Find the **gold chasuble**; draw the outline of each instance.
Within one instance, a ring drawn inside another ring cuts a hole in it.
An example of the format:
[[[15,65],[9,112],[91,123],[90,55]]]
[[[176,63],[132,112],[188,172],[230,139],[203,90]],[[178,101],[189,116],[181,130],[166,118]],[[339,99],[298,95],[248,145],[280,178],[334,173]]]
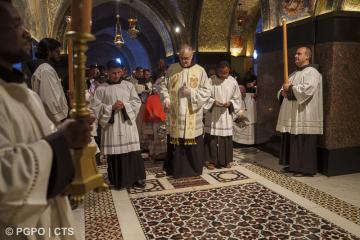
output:
[[[202,105],[209,99],[211,88],[210,82],[203,68],[198,65],[195,65],[189,68],[182,68],[180,64],[177,63],[170,66],[165,80],[162,84],[162,92],[163,98],[170,98],[169,131],[172,144],[179,144],[179,138],[184,138],[184,145],[189,145],[196,144],[195,138],[203,133],[202,114]],[[191,88],[191,96],[187,97],[179,97],[179,89],[184,86]]]

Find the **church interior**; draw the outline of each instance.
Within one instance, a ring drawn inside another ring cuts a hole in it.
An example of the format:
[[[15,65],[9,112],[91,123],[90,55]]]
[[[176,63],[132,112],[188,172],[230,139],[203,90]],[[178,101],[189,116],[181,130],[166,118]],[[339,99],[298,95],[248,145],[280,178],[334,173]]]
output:
[[[193,47],[194,53],[193,61],[203,67],[207,73],[223,60],[230,64],[232,74],[240,85],[249,75],[256,78],[256,83],[243,92],[247,121],[233,125],[233,158],[229,167],[209,169],[204,166],[201,176],[175,178],[164,174],[163,167],[164,160],[150,157],[148,150],[141,153],[146,172],[145,187],[135,187],[118,189],[111,186],[107,170],[106,156],[102,154],[96,165],[96,171],[109,187],[86,190],[83,200],[72,204],[72,211],[74,215],[74,229],[81,240],[108,239],[140,240],[148,239],[360,239],[360,59],[360,0],[90,0],[90,37],[85,40],[86,61],[82,67],[84,71],[92,66],[105,66],[109,60],[116,60],[131,74],[139,67],[157,72],[159,60],[163,59],[166,65],[178,63],[180,47],[185,43]],[[322,77],[323,105],[323,133],[318,139],[316,148],[317,172],[314,176],[297,176],[285,171],[279,163],[281,148],[281,135],[276,129],[280,108],[276,93],[283,86],[285,61],[289,74],[297,70],[293,59],[299,46],[307,46],[312,52],[311,64],[316,65]],[[75,0],[11,0],[24,21],[24,27],[31,34],[32,49],[35,53],[39,41],[48,36],[61,42],[61,61],[55,68],[62,81],[65,93],[75,87],[71,81],[86,81],[79,75],[71,76],[76,69],[69,70],[73,60],[70,51],[76,51],[77,43],[72,43],[68,33],[72,30],[74,14],[72,10]],[[286,20],[287,58],[284,61],[284,24]]]

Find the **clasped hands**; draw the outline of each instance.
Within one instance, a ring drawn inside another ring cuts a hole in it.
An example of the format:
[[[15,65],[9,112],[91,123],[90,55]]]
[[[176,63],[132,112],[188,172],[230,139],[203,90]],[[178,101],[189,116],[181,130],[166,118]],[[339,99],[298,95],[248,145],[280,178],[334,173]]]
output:
[[[124,107],[124,103],[122,101],[118,100],[112,105],[112,110],[116,111],[117,110],[123,109]]]
[[[227,108],[231,105],[231,102],[222,103],[217,100],[215,100],[214,105],[218,107],[222,107]]]
[[[184,86],[180,88],[179,91],[180,97],[187,97],[191,95],[191,89],[186,86]]]

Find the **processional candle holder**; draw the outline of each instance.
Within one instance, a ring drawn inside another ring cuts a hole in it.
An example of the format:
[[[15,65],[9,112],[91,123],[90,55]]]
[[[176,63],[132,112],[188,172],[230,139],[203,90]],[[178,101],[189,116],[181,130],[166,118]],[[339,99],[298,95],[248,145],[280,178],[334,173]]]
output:
[[[85,54],[88,48],[87,42],[96,39],[91,33],[91,23],[92,0],[72,0],[71,7],[71,31],[66,32],[66,37],[73,41],[73,68],[75,88],[74,89],[74,100],[70,114],[70,118],[85,118],[90,116],[91,112],[85,98],[86,85],[85,74],[85,66],[87,58]],[[74,149],[74,156],[75,174],[74,179],[70,186],[68,192],[72,201],[77,204],[82,203],[84,200],[86,193],[92,190],[98,190],[96,191],[106,190],[108,187],[101,174],[97,171],[96,166],[95,159],[96,145],[89,144],[85,149]]]

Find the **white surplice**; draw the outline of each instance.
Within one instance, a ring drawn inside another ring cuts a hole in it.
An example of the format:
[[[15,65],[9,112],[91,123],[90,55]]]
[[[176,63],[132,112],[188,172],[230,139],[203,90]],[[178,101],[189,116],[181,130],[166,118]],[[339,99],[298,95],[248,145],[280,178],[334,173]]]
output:
[[[0,79],[0,167],[1,171],[0,178],[0,239],[9,239],[4,236],[4,228],[9,227],[18,227],[22,228],[27,227],[51,229],[58,227],[68,228],[73,226],[73,218],[70,206],[66,197],[58,196],[49,200],[47,198],[48,183],[53,159],[53,152],[50,146],[43,138],[55,131],[55,125],[48,119],[41,101],[37,94],[27,88],[26,84],[8,83]],[[38,237],[28,235],[28,239],[49,239],[48,234]],[[68,235],[57,238],[67,240],[76,239],[74,235]],[[14,234],[10,239],[24,239]]]
[[[92,103],[90,104],[99,121],[99,123],[102,127],[102,132],[101,143],[102,153],[106,155],[111,154],[123,154],[135,151],[139,151],[140,147],[138,131],[136,124],[136,120],[141,104],[140,98],[139,98],[134,86],[130,81],[123,80],[118,84],[112,84],[100,87],[95,92],[95,96]],[[109,121],[112,113],[112,106],[118,99],[124,103],[124,108],[130,120],[125,120],[122,110],[115,111],[114,118],[114,123],[110,125]]]
[[[276,130],[283,133],[298,134],[323,134],[323,105],[322,82],[322,75],[313,67],[309,66],[301,70],[296,71],[289,76],[289,83],[293,85],[292,89],[296,100],[289,100],[285,97],[281,105]]]
[[[211,90],[211,96],[207,103],[204,106],[204,110],[206,111],[205,118],[205,132],[211,135],[218,136],[233,136],[233,121],[241,107],[241,95],[237,81],[231,76],[230,76],[224,80],[222,80],[216,76],[211,78],[212,89]],[[233,111],[231,114],[228,108],[214,106],[215,99],[221,103],[231,102],[233,107]]]
[[[46,112],[49,118],[57,125],[61,122],[60,121],[66,118],[68,114],[68,106],[64,92],[62,87],[61,80],[53,67],[47,63],[42,63],[36,70],[33,75],[31,80],[32,84],[32,88],[40,97],[45,107]]]
[[[243,121],[239,123],[235,123],[233,129],[234,130],[233,141],[242,144],[246,144],[248,145],[255,144],[255,125],[257,120],[256,115],[257,117],[256,108],[255,93],[246,93],[246,97],[242,100],[241,109],[239,115],[244,119]]]
[[[129,81],[133,84],[134,84],[136,92],[139,94],[140,94],[146,90],[146,86],[149,89],[153,88],[152,87],[152,83],[150,81],[144,84],[139,84],[139,80],[133,76],[132,75],[129,79]]]

